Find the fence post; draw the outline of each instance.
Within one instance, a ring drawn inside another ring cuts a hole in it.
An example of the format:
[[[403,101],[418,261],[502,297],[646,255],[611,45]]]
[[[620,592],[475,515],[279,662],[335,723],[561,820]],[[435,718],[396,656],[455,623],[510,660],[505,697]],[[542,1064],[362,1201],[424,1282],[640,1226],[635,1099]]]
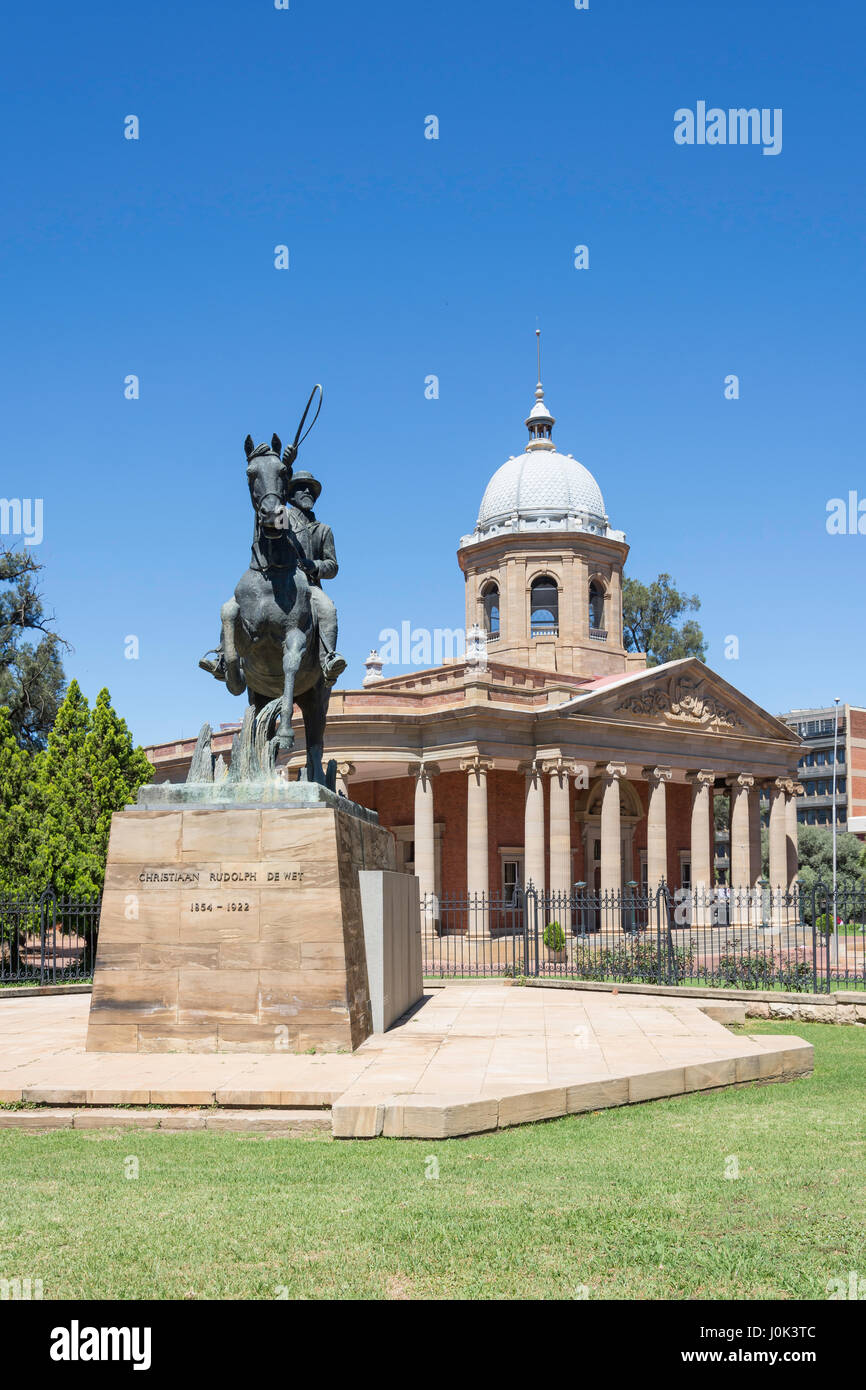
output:
[[[530,880],[527,890],[527,906],[531,900],[533,960],[531,973],[536,977],[539,973],[539,947],[538,924],[538,893]]]
[[[47,917],[50,909],[52,927],[54,921],[57,900],[53,886],[49,886],[41,893],[39,901],[40,935],[40,983],[45,984],[46,956]]]
[[[813,993],[818,993],[817,941],[816,928],[815,893],[815,886],[813,883],[811,891],[811,925]],[[806,922],[806,909],[802,885],[797,886],[799,908],[798,913],[803,928],[805,938]]]

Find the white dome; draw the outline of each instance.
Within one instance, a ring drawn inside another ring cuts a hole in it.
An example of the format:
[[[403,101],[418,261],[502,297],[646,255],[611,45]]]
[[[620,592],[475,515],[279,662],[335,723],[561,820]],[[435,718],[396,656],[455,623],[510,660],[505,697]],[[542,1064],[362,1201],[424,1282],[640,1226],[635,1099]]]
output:
[[[559,453],[550,437],[555,420],[544,402],[543,388],[539,380],[536,390],[536,402],[525,422],[530,434],[530,441],[521,455],[511,458],[494,473],[485,489],[474,533],[461,539],[461,545],[470,544],[501,533],[550,530],[588,533],[622,541],[625,535],[610,528],[600,487],[591,473],[572,456]]]
[[[489,534],[492,530],[541,529],[582,530],[604,535],[608,534],[608,522],[602,493],[592,474],[575,459],[551,449],[537,449],[508,460],[492,476],[483,496],[475,531]]]

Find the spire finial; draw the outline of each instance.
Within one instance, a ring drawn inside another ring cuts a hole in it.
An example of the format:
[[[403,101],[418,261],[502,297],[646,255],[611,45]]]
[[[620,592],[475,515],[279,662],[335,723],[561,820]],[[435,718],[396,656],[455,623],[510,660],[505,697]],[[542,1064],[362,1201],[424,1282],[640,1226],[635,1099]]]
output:
[[[555,446],[551,438],[552,428],[555,421],[544,402],[544,392],[541,376],[541,330],[536,326],[538,380],[535,392],[535,403],[526,422],[530,437],[529,442],[526,446],[527,451],[538,449],[554,450]]]

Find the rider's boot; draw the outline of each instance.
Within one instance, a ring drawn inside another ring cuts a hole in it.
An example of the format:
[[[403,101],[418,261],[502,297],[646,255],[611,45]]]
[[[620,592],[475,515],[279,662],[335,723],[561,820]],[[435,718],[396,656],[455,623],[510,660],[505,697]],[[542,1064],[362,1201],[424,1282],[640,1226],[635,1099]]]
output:
[[[222,649],[216,649],[207,653],[198,663],[200,668],[206,671],[217,679],[224,682],[226,678],[226,664]]]
[[[323,676],[326,684],[333,685],[346,668],[348,662],[337,652],[322,652],[321,657],[321,664]]]

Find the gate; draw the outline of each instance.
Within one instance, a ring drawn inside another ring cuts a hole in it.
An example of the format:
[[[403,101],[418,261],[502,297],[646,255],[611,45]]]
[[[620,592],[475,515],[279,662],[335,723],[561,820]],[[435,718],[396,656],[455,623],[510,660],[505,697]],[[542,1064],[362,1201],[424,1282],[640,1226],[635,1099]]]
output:
[[[100,905],[100,897],[76,898],[60,897],[51,888],[38,896],[29,895],[0,897],[0,981],[45,984],[86,980],[92,976],[96,950]]]
[[[826,989],[866,988],[866,888],[849,884],[838,887],[834,896],[832,888],[820,881],[801,895],[801,909],[806,925],[811,927],[815,944],[815,968]]]

